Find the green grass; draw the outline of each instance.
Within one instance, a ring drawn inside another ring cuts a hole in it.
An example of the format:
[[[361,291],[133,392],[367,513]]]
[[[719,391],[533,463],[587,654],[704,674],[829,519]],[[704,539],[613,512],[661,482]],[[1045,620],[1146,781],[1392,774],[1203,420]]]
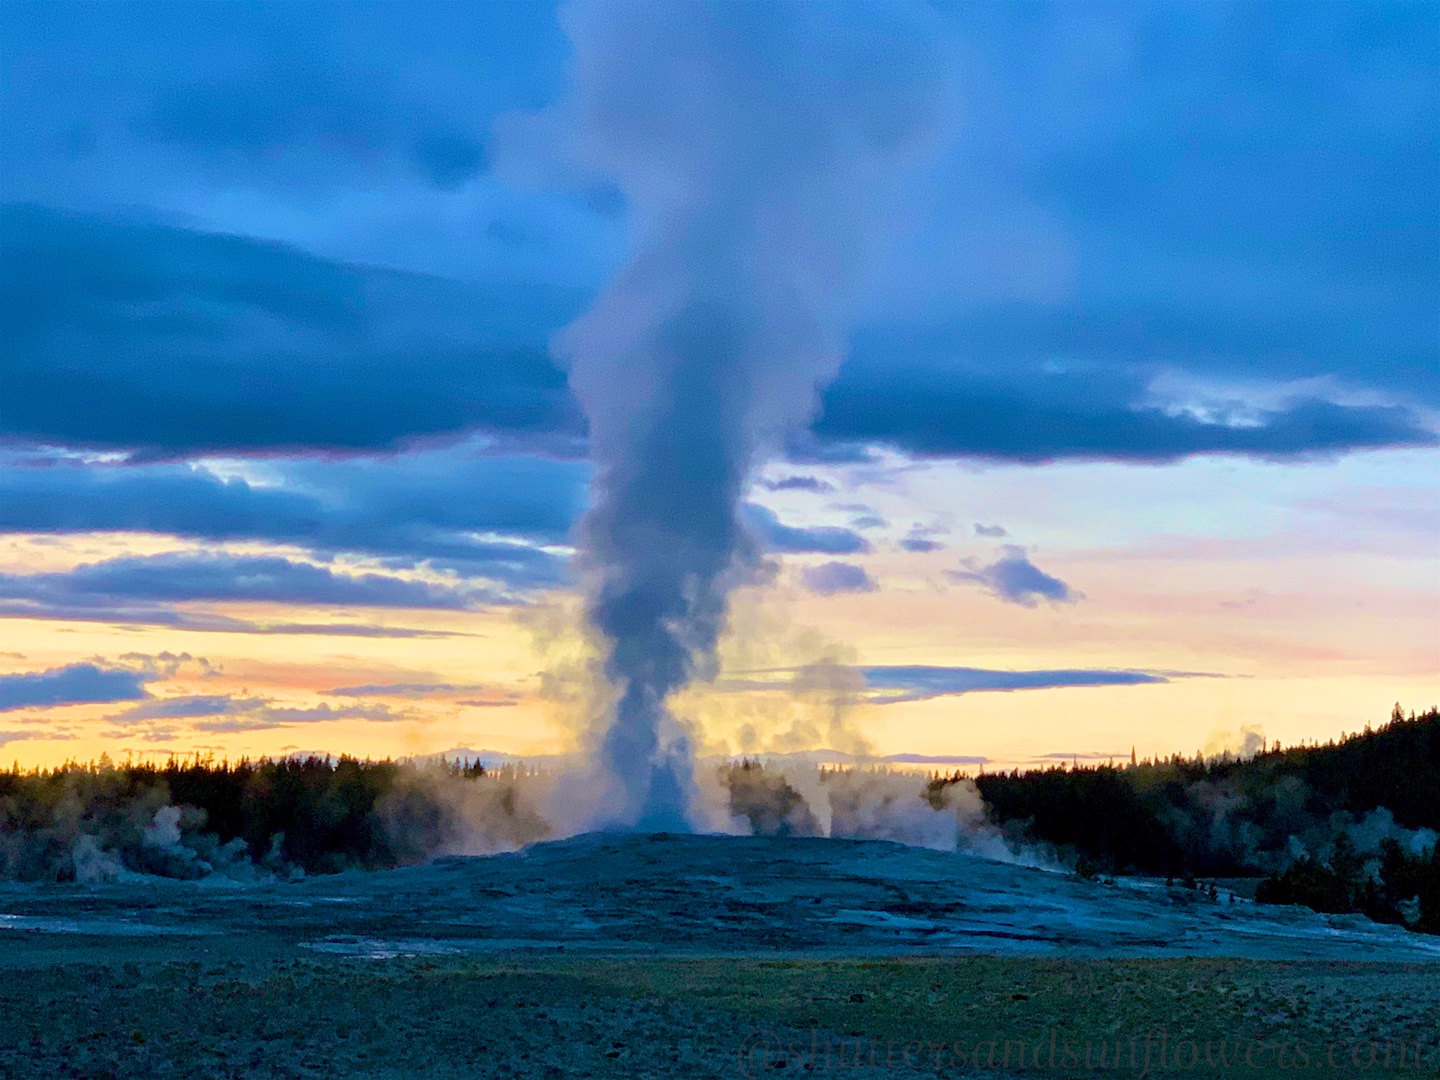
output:
[[[1071,1071],[1082,1076],[1087,1042],[1098,1068],[1101,1041],[1129,1067],[1132,1039],[1137,1040],[1135,1072],[1143,1071],[1146,1035],[1152,1036],[1152,1071],[1159,1071],[1162,1032],[1171,1069],[1195,1075],[1290,1075],[1300,1070],[1295,1045],[1302,1044],[1313,1059],[1335,1048],[1346,1075],[1413,1075],[1417,1043],[1431,1064],[1425,1075],[1438,1075],[1437,1021],[1440,1017],[1440,981],[1433,966],[1255,962],[1193,959],[1142,961],[1046,960],[976,957],[855,962],[704,962],[614,966],[587,978],[614,990],[703,1002],[756,1022],[833,1032],[852,1055],[868,1040],[890,1046],[923,1043],[930,1055],[957,1065],[956,1047],[973,1063],[978,1045],[982,1061],[1004,1062],[1005,1043],[1011,1043],[1011,1072],[1031,1064],[1037,1042],[1042,1046],[1040,1073],[1064,1072],[1066,1043],[1074,1047],[1078,1061]],[[1349,1056],[1359,1042],[1364,1062],[1371,1042],[1392,1043],[1392,1066],[1402,1043],[1409,1047],[1409,1068],[1356,1070]],[[1239,1061],[1217,1070],[1175,1068],[1178,1047],[1181,1067],[1190,1063],[1190,1041],[1202,1067],[1207,1043],[1218,1057],[1222,1041]],[[1252,1049],[1249,1068],[1235,1043],[1266,1043],[1270,1050]],[[1283,1059],[1276,1057],[1279,1043],[1290,1047]]]
[[[0,1076],[177,1077],[526,1076],[969,1075],[978,1044],[982,1066],[992,1050],[1003,1075],[1144,1076],[1145,1036],[1152,1036],[1149,1075],[1208,1077],[1431,1077],[1439,1075],[1440,980],[1433,965],[1298,963],[1210,960],[1071,960],[964,957],[872,960],[642,959],[551,958],[519,961],[269,959],[9,967],[0,990]],[[1363,1067],[1370,1043],[1390,1046],[1392,1067],[1357,1068],[1349,1055],[1359,1042]],[[1234,1059],[1228,1067],[1205,1068],[1206,1043],[1214,1056],[1222,1039]],[[1296,1044],[1305,1047],[1311,1067],[1301,1069]],[[1094,1057],[1102,1040],[1107,1048],[1103,1070]],[[1407,1047],[1405,1068],[1396,1067],[1399,1046]],[[1428,1064],[1414,1067],[1417,1043]],[[1083,1067],[1087,1041],[1095,1068]],[[1325,1060],[1333,1046],[1338,1069]],[[1067,1068],[1066,1042],[1076,1057]]]

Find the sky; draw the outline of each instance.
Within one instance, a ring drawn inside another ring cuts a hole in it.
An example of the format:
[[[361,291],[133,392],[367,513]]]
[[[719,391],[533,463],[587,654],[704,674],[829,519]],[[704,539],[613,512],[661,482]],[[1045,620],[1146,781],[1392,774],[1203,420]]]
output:
[[[839,366],[814,419],[752,477],[745,513],[768,570],[734,597],[717,670],[676,699],[706,753],[832,750],[1002,767],[1330,738],[1440,700],[1440,16],[1425,4],[931,4],[915,26],[939,57],[951,95],[934,146],[911,166],[858,279]],[[0,12],[0,634],[0,759],[33,765],[129,754],[434,753],[461,746],[529,757],[568,752],[596,709],[596,644],[581,620],[573,529],[591,502],[589,434],[556,337],[594,304],[648,227],[613,176],[569,150],[587,134],[574,109],[575,56],[563,13],[546,4],[30,4],[12,0]],[[785,69],[801,93],[817,73],[741,33],[736,55]]]

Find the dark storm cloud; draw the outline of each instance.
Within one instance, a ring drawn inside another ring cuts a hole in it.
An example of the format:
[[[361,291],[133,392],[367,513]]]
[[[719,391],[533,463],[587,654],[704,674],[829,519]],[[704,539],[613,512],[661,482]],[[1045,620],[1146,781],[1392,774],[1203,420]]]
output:
[[[147,695],[145,684],[157,677],[142,671],[100,666],[86,661],[40,672],[0,675],[0,712],[27,707],[43,708],[84,703],[104,703],[144,699]]]
[[[130,135],[182,150],[213,168],[237,174],[274,174],[277,160],[292,155],[315,183],[315,171],[408,163],[418,177],[440,188],[455,188],[484,170],[488,156],[479,134],[403,101],[378,99],[373,89],[352,78],[315,79],[315,68],[296,67],[291,78],[256,80],[202,78],[161,90],[129,126]]]
[[[202,452],[357,451],[395,447],[416,438],[484,431],[551,454],[584,455],[584,425],[561,373],[548,358],[546,337],[584,305],[584,294],[535,286],[475,286],[333,262],[281,245],[158,224],[9,206],[0,231],[0,312],[4,315],[8,397],[0,415],[0,438],[181,456]],[[808,458],[863,460],[865,444],[886,444],[909,454],[1036,462],[1072,458],[1147,462],[1220,452],[1278,459],[1435,442],[1434,433],[1406,406],[1341,404],[1307,390],[1252,408],[1238,390],[1201,410],[1153,400],[1151,380],[1171,370],[1209,371],[1232,355],[1311,358],[1280,372],[1252,365],[1247,375],[1297,376],[1353,368],[1358,380],[1404,376],[1407,393],[1425,386],[1400,370],[1355,367],[1378,345],[1337,327],[1316,333],[1308,314],[1294,326],[1249,325],[1121,308],[1106,313],[983,312],[922,335],[893,328],[865,331],[827,394]],[[1428,362],[1418,344],[1413,363]]]
[[[0,462],[0,531],[60,534],[93,531],[145,531],[202,541],[260,541],[299,545],[321,553],[345,551],[380,556],[403,568],[423,563],[523,590],[555,584],[564,577],[565,556],[535,545],[563,543],[582,505],[588,468],[582,463],[530,457],[495,458],[452,452],[426,452],[381,459],[272,461],[265,464],[277,481],[260,485],[237,477],[224,478],[205,467],[180,463],[96,464],[36,455]],[[766,507],[751,503],[745,506],[747,521],[769,550],[784,553],[854,554],[870,550],[867,540],[842,526],[788,526]]]
[[[914,251],[900,251],[847,367],[828,393],[815,460],[853,457],[871,440],[918,454],[1037,461],[1075,457],[1145,462],[1213,452],[1280,457],[1429,442],[1433,433],[1410,410],[1344,405],[1314,387],[1239,427],[1147,405],[1146,384],[1163,369],[1214,381],[1329,379],[1404,404],[1437,399],[1434,298],[1440,286],[1440,30],[1425,5],[1086,5],[947,5],[940,14],[957,40],[967,124],[916,195],[924,214]],[[61,215],[5,223],[0,273],[10,272],[3,433],[57,443],[134,447],[178,455],[213,449],[362,448],[473,426],[572,438],[579,424],[545,353],[546,335],[589,301],[514,284],[513,255],[473,264],[454,255],[483,247],[447,202],[418,202],[438,189],[487,182],[493,118],[555,100],[572,55],[550,5],[416,3],[401,5],[90,5],[80,19],[68,5],[12,3],[0,7],[10,77],[0,85],[0,198],[99,211],[124,204],[206,216],[213,228],[343,247],[347,257],[487,281],[488,309],[438,280],[349,268],[278,245]],[[506,235],[561,196],[574,204],[559,245],[526,267],[532,280],[564,280],[576,260],[590,266],[587,294],[610,272],[596,223],[623,215],[627,203],[614,184],[589,176],[556,178],[547,192],[504,191],[487,222]],[[526,331],[499,349],[489,329],[521,310]],[[337,230],[328,193],[361,193]],[[1049,376],[1040,369],[1055,360],[1092,367]],[[358,247],[334,239],[364,232]]]
[[[843,380],[827,401],[827,411],[818,426],[819,434],[842,441],[892,446],[907,454],[937,458],[975,458],[1035,463],[1072,459],[1087,461],[1166,462],[1206,454],[1241,455],[1264,459],[1293,459],[1399,446],[1436,446],[1435,434],[1412,409],[1401,406],[1344,405],[1310,396],[1255,411],[1242,423],[1203,419],[1191,412],[1136,405],[1130,395],[1112,397],[1084,392],[1065,403],[1037,394],[1034,387],[966,386],[965,375],[957,374],[950,379],[915,378],[909,386],[893,379],[887,400]],[[1134,395],[1144,396],[1139,383]],[[1244,406],[1240,399],[1227,405]]]
[[[1024,548],[1013,545],[1007,545],[1002,556],[993,563],[982,565],[972,560],[968,570],[948,572],[951,579],[958,582],[979,584],[998,598],[1021,606],[1034,607],[1040,599],[1055,603],[1072,603],[1081,599],[1080,595],[1059,579],[1041,570],[1030,561]]]
[[[450,454],[421,454],[374,460],[273,462],[279,482],[261,485],[184,464],[90,465],[54,460],[0,467],[0,530],[58,534],[103,530],[156,532],[201,541],[253,540],[300,545],[319,552],[350,551],[381,556],[403,566],[426,562],[470,576],[494,579],[517,589],[553,584],[563,574],[563,559],[524,541],[492,536],[500,533],[552,542],[562,539],[581,504],[586,473],[584,465],[533,458],[489,458]]]
[[[1436,435],[1414,409],[1399,405],[1351,405],[1330,400],[1311,387],[1277,394],[1256,404],[1247,399],[1252,389],[1198,388],[1166,401],[1155,393],[1153,380],[1185,367],[1185,344],[1144,318],[1118,317],[1114,334],[1096,333],[1088,344],[1081,318],[1031,338],[1019,317],[982,328],[959,328],[951,336],[867,333],[861,338],[841,379],[832,387],[814,431],[824,440],[893,446],[906,454],[1036,462],[1078,458],[1105,461],[1160,462],[1204,454],[1232,454],[1278,459],[1337,454],[1367,448],[1436,445]],[[1271,351],[1297,346],[1292,336],[1253,334],[1247,342],[1215,344],[1214,350]],[[1191,358],[1198,373],[1207,371],[1209,352],[1195,345]],[[1320,347],[1314,360],[1321,371],[1338,362]],[[1052,360],[1056,353],[1080,359]]]
[[[166,172],[192,182],[292,185],[307,190],[411,180],[451,189],[486,170],[485,134],[495,110],[533,102],[535,87],[563,58],[553,16],[541,5],[501,5],[482,19],[454,4],[417,1],[400,6],[282,4],[193,6],[183,3],[96,6],[81,17],[46,4],[6,4],[1,24],[16,77],[6,81],[3,105],[7,117],[6,162],[12,183],[41,180],[60,160],[83,164],[115,185]]]
[[[139,450],[151,455],[315,449],[355,451],[393,447],[411,437],[485,430],[544,441],[574,438],[582,432],[562,374],[547,357],[544,337],[573,314],[582,298],[540,287],[483,289],[315,258],[283,245],[138,221],[66,214],[26,205],[0,210],[0,307],[5,333],[6,403],[0,414],[0,436],[59,444]]]

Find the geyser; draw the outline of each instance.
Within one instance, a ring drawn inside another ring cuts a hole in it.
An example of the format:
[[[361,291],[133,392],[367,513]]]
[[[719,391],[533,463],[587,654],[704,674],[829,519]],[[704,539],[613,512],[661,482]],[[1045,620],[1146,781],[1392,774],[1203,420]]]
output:
[[[731,590],[755,577],[763,558],[739,511],[752,470],[789,432],[812,419],[817,389],[834,376],[841,357],[848,313],[898,178],[929,143],[946,111],[947,86],[924,8],[899,5],[677,4],[607,0],[569,6],[561,16],[574,45],[575,94],[570,106],[576,149],[586,166],[610,178],[625,197],[633,230],[631,256],[591,308],[554,343],[588,419],[595,474],[592,506],[579,531],[589,619],[606,644],[604,670],[615,695],[595,749],[605,786],[594,825],[677,830],[695,823],[692,740],[667,703],[693,677],[711,674]]]

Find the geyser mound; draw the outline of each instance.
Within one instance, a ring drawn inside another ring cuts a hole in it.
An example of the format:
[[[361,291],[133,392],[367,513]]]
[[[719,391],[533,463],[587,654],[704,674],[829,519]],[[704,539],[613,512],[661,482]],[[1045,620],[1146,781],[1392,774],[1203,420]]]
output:
[[[970,856],[873,840],[626,833],[589,833],[501,855],[445,858],[399,871],[359,872],[244,888],[203,887],[191,882],[119,882],[76,890],[7,886],[0,924],[41,932],[137,937],[160,949],[171,936],[191,950],[199,936],[209,952],[287,953],[295,948],[375,959],[399,955],[488,955],[528,951],[623,955],[822,955],[987,954],[1103,956],[1232,956],[1285,959],[1440,961],[1440,941],[1352,916],[1323,916],[1304,909],[1212,901],[1197,892],[1139,880],[1111,885]]]

